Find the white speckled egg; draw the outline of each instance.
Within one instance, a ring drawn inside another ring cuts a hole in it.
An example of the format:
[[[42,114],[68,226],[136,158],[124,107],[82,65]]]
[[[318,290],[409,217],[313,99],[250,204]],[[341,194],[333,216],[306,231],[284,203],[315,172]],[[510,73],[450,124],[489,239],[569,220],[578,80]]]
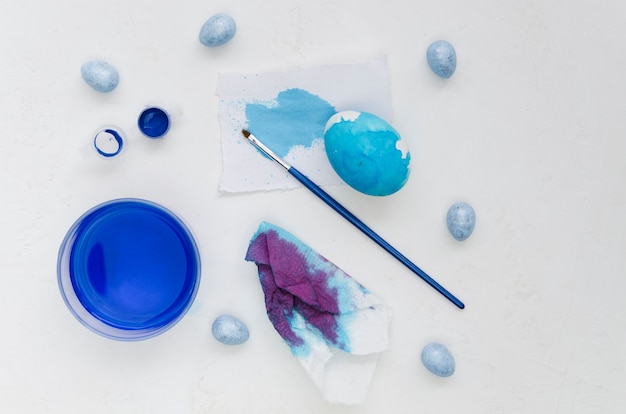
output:
[[[327,122],[325,128],[324,141],[326,153],[332,167],[343,180],[353,188],[365,194],[376,196],[385,196],[395,193],[403,187],[409,178],[410,170],[410,154],[408,148],[397,131],[388,123],[380,117],[366,112],[348,111],[343,111],[335,114]]]

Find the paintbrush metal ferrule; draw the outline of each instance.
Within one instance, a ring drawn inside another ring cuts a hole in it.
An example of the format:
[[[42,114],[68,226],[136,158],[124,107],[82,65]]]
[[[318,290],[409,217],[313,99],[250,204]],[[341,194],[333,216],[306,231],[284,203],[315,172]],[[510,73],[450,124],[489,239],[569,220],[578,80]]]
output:
[[[281,165],[281,166],[287,170],[288,170],[292,167],[289,164],[276,154],[261,142],[252,134],[243,128],[242,133],[246,139],[252,143],[253,145],[270,158]]]
[[[267,147],[248,131],[244,129],[242,133],[254,146],[284,168],[305,187],[323,201],[340,215],[356,227],[377,244],[409,269],[459,308],[464,309],[465,305],[457,298],[443,287],[376,233],[353,214],[307,177],[292,166],[287,163]]]

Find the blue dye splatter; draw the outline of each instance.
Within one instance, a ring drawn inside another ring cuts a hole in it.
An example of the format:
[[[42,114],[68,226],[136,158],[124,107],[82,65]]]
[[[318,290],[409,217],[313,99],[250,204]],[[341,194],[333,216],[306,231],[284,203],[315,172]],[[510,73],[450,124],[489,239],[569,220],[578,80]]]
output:
[[[325,125],[328,120],[336,111],[334,107],[322,98],[307,91],[297,88],[293,88],[280,92],[272,103],[250,103],[246,105],[247,128],[267,145],[271,149],[281,157],[285,157],[289,152],[291,148],[297,146],[310,147],[316,139],[323,139]]]

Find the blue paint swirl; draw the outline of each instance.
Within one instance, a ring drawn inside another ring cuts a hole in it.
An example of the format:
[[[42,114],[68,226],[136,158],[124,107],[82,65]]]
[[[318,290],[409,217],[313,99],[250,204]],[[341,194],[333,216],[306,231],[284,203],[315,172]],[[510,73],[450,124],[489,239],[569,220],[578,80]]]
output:
[[[281,157],[285,157],[293,147],[298,146],[309,148],[316,139],[323,139],[325,125],[328,120],[336,111],[332,105],[318,96],[300,88],[292,88],[280,92],[274,101],[267,103],[250,103],[246,105],[245,111],[247,119],[247,128],[257,136],[261,138],[265,144]]]

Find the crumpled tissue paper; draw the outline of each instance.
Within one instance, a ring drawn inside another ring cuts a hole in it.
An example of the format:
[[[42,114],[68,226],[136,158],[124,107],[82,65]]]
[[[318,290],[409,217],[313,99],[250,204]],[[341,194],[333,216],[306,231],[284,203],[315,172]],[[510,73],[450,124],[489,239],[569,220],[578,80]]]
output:
[[[392,312],[373,294],[354,279],[285,230],[264,221],[251,239],[245,260],[257,263],[259,276],[264,295],[268,317],[276,329],[327,401],[332,403],[357,404],[364,402],[380,353],[388,348],[388,329]]]

